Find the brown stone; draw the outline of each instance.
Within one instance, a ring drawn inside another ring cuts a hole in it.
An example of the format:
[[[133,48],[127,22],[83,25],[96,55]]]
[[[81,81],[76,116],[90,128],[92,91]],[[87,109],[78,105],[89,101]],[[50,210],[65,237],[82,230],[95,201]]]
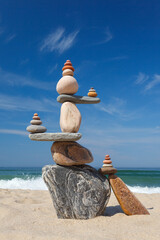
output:
[[[122,209],[126,215],[142,215],[149,214],[148,210],[144,207],[141,203],[128,188],[125,184],[120,178],[115,175],[109,175],[109,180],[112,187],[114,193]]]
[[[116,169],[112,167],[103,167],[100,169],[98,170],[102,173],[100,174],[106,175],[113,174],[117,172],[117,169]]]
[[[66,142],[62,141],[64,142],[54,142],[51,148],[51,151],[53,159],[57,164],[62,165],[70,166],[73,165],[81,165],[87,163],[89,163],[93,161],[93,158],[91,152],[86,148],[85,148],[76,142]]]

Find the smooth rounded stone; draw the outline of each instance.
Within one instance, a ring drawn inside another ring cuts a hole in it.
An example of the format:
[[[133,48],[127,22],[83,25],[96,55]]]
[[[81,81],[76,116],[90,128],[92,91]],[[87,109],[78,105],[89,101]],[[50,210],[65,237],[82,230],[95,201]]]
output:
[[[88,92],[88,96],[91,97],[97,97],[97,93],[93,91],[89,91],[91,92]]]
[[[35,133],[43,133],[47,131],[47,130],[44,126],[36,125],[31,125],[26,128],[26,129],[28,132]]]
[[[94,88],[92,87],[91,87],[88,93],[88,96],[91,97],[97,97],[97,94]]]
[[[61,107],[60,120],[60,125],[62,132],[70,132],[74,133],[78,132],[79,128],[80,128],[81,120],[81,115],[78,109],[74,103],[68,102],[64,102]]]
[[[40,117],[38,116],[33,116],[33,120],[40,120]]]
[[[113,165],[111,164],[103,164],[103,167],[113,167]]]
[[[63,103],[68,101],[78,104],[96,104],[100,102],[100,99],[99,98],[84,96],[72,95],[62,94],[58,96],[57,99],[58,102]]]
[[[64,76],[68,75],[73,76],[74,74],[72,70],[71,69],[67,69],[63,71],[62,74]]]
[[[104,175],[109,174],[113,174],[117,172],[117,171],[118,170],[113,167],[101,167],[103,168],[99,169],[99,172]]]
[[[42,121],[40,120],[32,120],[29,122],[33,125],[41,125],[42,123]]]
[[[78,142],[54,142],[51,148],[51,151],[53,159],[57,164],[68,166],[77,165],[81,165],[87,163],[89,163],[93,161],[93,157],[90,151],[86,148],[77,143]]]
[[[32,140],[39,141],[76,141],[78,140],[83,136],[79,133],[35,133],[33,134],[29,134],[29,138]]]
[[[75,94],[78,90],[78,84],[76,80],[73,76],[65,75],[67,76],[64,76],[59,80],[57,84],[56,89],[59,94]]]
[[[111,164],[113,162],[110,160],[104,160],[103,163],[106,164]]]
[[[103,215],[110,197],[111,193],[110,185],[107,178],[99,173],[97,170],[90,166],[86,165],[68,167],[64,166],[54,165],[49,165],[42,168],[42,176],[47,186],[51,196],[58,218],[65,219],[88,219],[93,218],[97,216]]]

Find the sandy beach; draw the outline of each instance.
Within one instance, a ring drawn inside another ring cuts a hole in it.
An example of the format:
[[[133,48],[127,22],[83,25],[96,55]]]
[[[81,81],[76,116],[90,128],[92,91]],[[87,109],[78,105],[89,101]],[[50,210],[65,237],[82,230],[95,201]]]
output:
[[[41,239],[50,240],[87,240],[91,239],[94,240],[98,239],[99,240],[103,239],[108,240],[136,240],[140,239],[151,240],[158,240],[160,236],[160,194],[135,194],[150,212],[150,215],[136,216],[126,216],[122,211],[112,192],[112,194],[104,215],[91,220],[71,220],[57,219],[57,217],[48,191],[28,190],[6,190],[0,189],[0,239],[3,240],[23,240],[35,239],[37,240]]]

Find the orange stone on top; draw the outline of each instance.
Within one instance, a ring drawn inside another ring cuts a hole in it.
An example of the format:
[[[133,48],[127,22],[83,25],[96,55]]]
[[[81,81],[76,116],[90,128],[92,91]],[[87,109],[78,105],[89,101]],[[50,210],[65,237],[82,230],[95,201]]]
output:
[[[38,114],[36,113],[34,113],[34,116],[38,116]]]
[[[67,60],[65,64],[64,65],[64,66],[68,65],[72,66],[72,64],[70,60]]]
[[[70,70],[74,71],[74,69],[70,60],[67,60],[65,63],[63,68],[62,69],[63,72],[65,69],[72,69]]]

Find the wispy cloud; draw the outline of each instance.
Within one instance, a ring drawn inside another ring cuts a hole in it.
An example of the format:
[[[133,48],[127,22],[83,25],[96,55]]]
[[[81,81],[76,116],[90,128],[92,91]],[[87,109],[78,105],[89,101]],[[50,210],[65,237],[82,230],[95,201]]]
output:
[[[129,120],[134,119],[138,117],[138,115],[135,111],[131,112],[126,109],[126,101],[122,99],[114,97],[109,101],[111,102],[107,104],[101,103],[97,105],[95,105],[96,108],[113,116],[118,117],[123,120]]]
[[[0,85],[17,86],[25,87],[26,86],[35,88],[40,89],[47,90],[51,90],[55,88],[56,83],[52,82],[52,83],[49,82],[36,80],[28,77],[26,77],[16,74],[4,71],[1,68],[0,70]]]
[[[137,77],[135,83],[135,84],[139,85],[144,83],[145,82],[149,79],[149,76],[145,74],[140,72]]]
[[[57,69],[58,65],[57,63],[49,69],[48,74],[50,75]]]
[[[151,89],[157,85],[159,85],[160,83],[160,75],[156,74],[152,77],[154,78],[145,86],[145,91],[147,91]]]
[[[104,39],[94,44],[97,45],[104,44],[112,40],[113,38],[113,36],[108,26],[104,31],[103,38]]]
[[[152,76],[146,75],[148,74],[142,73],[140,72],[137,77],[135,81],[135,84],[140,85],[144,86],[143,87],[143,93],[147,92],[152,89],[156,86],[160,84],[160,75],[156,74],[155,74]]]
[[[44,39],[42,44],[40,48],[40,51],[44,51],[45,50],[49,52],[57,51],[61,54],[65,51],[72,47],[75,42],[76,37],[79,32],[78,30],[75,31],[71,33],[67,34],[65,33],[65,29],[63,28],[58,28],[56,31],[50,34]]]
[[[10,111],[32,111],[36,112],[37,111],[48,112],[52,112],[54,108],[56,108],[58,107],[58,103],[53,99],[42,98],[41,100],[39,99],[32,98],[28,97],[23,97],[11,96],[3,94],[0,94],[0,108],[1,110]]]
[[[16,34],[11,34],[13,35],[8,36],[5,42],[8,43],[13,40],[16,36]]]
[[[12,129],[0,129],[0,134],[9,134],[18,135],[25,136],[29,134],[25,131]]]

